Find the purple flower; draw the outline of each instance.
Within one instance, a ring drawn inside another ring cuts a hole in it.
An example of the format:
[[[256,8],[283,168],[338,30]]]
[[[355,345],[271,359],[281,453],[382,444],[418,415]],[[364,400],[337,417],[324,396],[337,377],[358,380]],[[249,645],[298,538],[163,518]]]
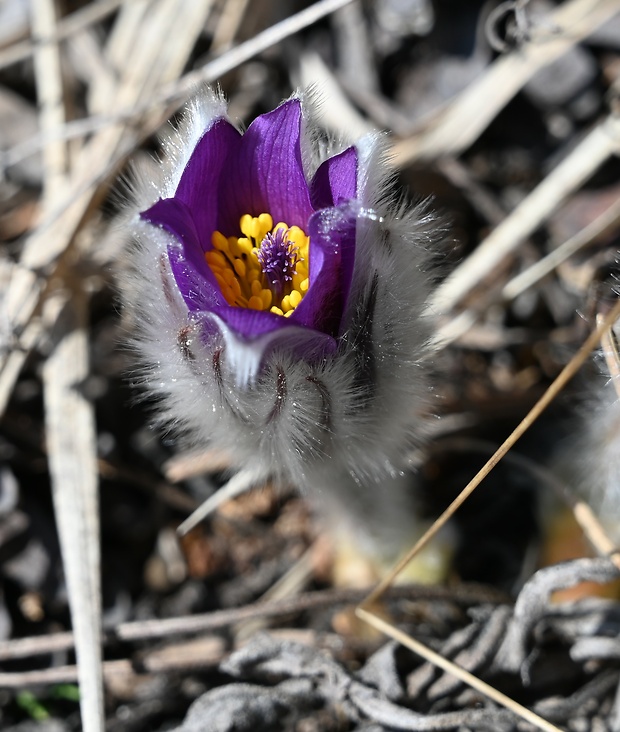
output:
[[[344,329],[344,310],[350,289],[355,258],[355,225],[344,230],[324,225],[325,211],[357,197],[358,155],[354,146],[322,162],[308,183],[302,161],[302,105],[297,97],[255,120],[243,136],[224,118],[215,118],[194,148],[172,197],[161,199],[141,215],[146,221],[164,228],[175,238],[167,250],[175,280],[189,310],[201,320],[206,337],[217,329],[226,334],[229,351],[239,350],[247,365],[237,373],[253,380],[268,347],[273,349],[279,341],[294,338],[298,352],[316,355],[334,353]]]
[[[432,324],[425,308],[429,289],[427,250],[437,237],[437,225],[422,207],[410,207],[395,198],[381,135],[371,135],[350,147],[323,142],[306,99],[298,95],[256,119],[242,135],[226,117],[226,105],[219,95],[207,92],[190,104],[181,127],[164,141],[164,161],[136,174],[135,203],[126,224],[134,240],[124,282],[125,303],[135,322],[135,345],[142,358],[144,385],[161,400],[161,420],[171,424],[194,444],[223,450],[258,480],[270,476],[280,483],[293,483],[319,499],[323,510],[334,504],[346,506],[352,519],[387,527],[396,536],[396,523],[409,523],[403,502],[401,471],[408,448],[420,439],[428,390],[425,367]]]

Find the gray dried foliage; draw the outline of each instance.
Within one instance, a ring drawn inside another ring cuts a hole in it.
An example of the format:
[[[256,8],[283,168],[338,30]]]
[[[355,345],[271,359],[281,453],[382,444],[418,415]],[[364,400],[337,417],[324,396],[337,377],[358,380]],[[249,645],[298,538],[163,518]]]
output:
[[[526,583],[517,600],[509,628],[498,654],[497,664],[500,668],[515,672],[523,668],[527,653],[527,640],[533,627],[547,611],[550,596],[554,591],[577,585],[581,582],[590,581],[602,583],[608,582],[618,577],[618,570],[608,558],[587,558],[553,566],[540,570]]]
[[[238,681],[207,692],[194,703],[177,732],[217,732],[304,729],[304,721],[321,709],[334,723],[324,729],[433,731],[438,730],[468,730],[502,732],[533,729],[530,725],[428,663],[420,663],[396,642],[389,642],[369,657],[359,672],[350,671],[323,650],[262,633],[221,663],[220,670]],[[517,699],[551,722],[577,732],[620,730],[620,703],[617,690],[620,678],[620,609],[617,602],[595,598],[554,606],[549,600],[554,591],[586,581],[605,582],[618,577],[618,571],[608,558],[576,560],[538,571],[524,587],[514,606],[484,604],[468,610],[469,624],[453,629],[445,639],[429,639],[442,654]]]
[[[283,729],[299,721],[310,708],[327,704],[337,707],[340,714],[355,724],[372,724],[377,729],[394,729],[421,732],[453,729],[457,727],[472,727],[479,730],[508,730],[511,715],[490,705],[480,709],[469,709],[437,714],[423,714],[393,702],[377,688],[361,680],[375,675],[377,668],[385,664],[393,667],[393,643],[368,662],[370,670],[366,668],[358,675],[353,674],[323,652],[295,642],[278,640],[266,634],[255,636],[251,643],[231,656],[221,667],[223,671],[237,678],[251,678],[263,684],[277,682],[275,686],[242,683],[234,684],[207,692],[195,702],[178,732],[222,732]],[[387,688],[392,697],[396,690]]]

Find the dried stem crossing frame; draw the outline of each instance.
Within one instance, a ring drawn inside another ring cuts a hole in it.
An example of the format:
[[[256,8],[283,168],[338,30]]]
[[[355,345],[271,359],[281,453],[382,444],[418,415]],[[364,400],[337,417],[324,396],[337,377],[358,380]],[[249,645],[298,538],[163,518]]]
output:
[[[371,609],[410,562],[440,530],[470,496],[491,471],[523,435],[574,376],[596,346],[606,337],[613,325],[620,317],[620,299],[598,325],[523,420],[449,506],[410,550],[390,571],[356,609],[356,613],[359,618],[396,640],[435,665],[452,674],[493,700],[512,710],[516,714],[546,732],[561,732],[561,730],[476,677],[376,615]],[[599,523],[595,533],[588,532],[589,536],[594,536],[599,551],[605,556],[613,545]],[[588,526],[598,523],[585,504],[579,502],[573,506],[576,518],[581,524],[584,520]],[[620,556],[614,553],[610,556],[616,567],[620,570]]]

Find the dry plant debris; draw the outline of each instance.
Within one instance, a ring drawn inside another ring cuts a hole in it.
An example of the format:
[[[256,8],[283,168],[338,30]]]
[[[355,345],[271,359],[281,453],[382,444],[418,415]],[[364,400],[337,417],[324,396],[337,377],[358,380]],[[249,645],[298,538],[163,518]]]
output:
[[[612,0],[484,2],[480,0],[321,0],[313,4],[234,0],[5,0],[0,8],[0,727],[15,732],[170,730],[497,730],[562,729],[576,732],[620,730],[620,609],[617,578],[618,508],[610,498],[577,490],[597,481],[598,458],[581,459],[579,433],[604,420],[600,396],[615,404],[604,382],[617,373],[617,344],[608,326],[615,318],[619,209],[620,1]],[[432,196],[450,231],[437,255],[437,286],[430,306],[441,321],[435,339],[442,349],[433,367],[436,423],[425,448],[411,457],[421,513],[431,521],[442,513],[542,397],[544,410],[449,520],[458,542],[448,587],[396,587],[388,579],[372,592],[382,605],[361,604],[365,617],[406,645],[373,634],[349,611],[372,591],[331,588],[331,550],[301,497],[274,493],[269,484],[242,496],[252,481],[242,470],[228,484],[228,495],[215,493],[229,479],[235,456],[212,452],[180,453],[172,438],[150,429],[151,411],[132,388],[132,361],[123,341],[132,324],[118,310],[113,273],[124,257],[115,222],[131,173],[126,164],[157,151],[156,134],[202,82],[220,84],[234,116],[246,123],[275,106],[298,86],[315,85],[323,98],[322,123],[331,134],[349,136],[388,129],[397,176],[411,197]],[[584,364],[554,399],[542,395],[584,343]],[[586,357],[601,335],[607,362]],[[565,563],[540,568],[543,555]],[[183,524],[201,504],[203,514]]]

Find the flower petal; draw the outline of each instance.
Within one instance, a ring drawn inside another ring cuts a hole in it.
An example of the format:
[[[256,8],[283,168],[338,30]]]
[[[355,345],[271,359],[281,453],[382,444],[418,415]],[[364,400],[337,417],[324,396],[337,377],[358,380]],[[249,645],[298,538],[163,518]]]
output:
[[[192,213],[188,207],[176,198],[161,199],[148,209],[140,213],[140,218],[164,229],[170,233],[183,243],[194,248],[198,246],[199,236]]]
[[[238,234],[240,215],[247,213],[256,216],[264,212],[270,213],[274,222],[283,221],[290,226],[296,225],[304,230],[312,211],[309,192],[303,169],[301,150],[301,103],[297,98],[284,103],[272,112],[258,117],[250,126],[228,159],[221,182],[219,229],[227,236]]]
[[[226,119],[217,119],[205,133],[197,144],[181,177],[174,197],[186,205],[192,213],[202,250],[207,252],[211,247],[211,234],[217,229],[220,183],[220,177],[231,150],[239,145],[241,135]]]
[[[176,198],[159,201],[146,211],[140,214],[141,218],[164,229],[174,236],[179,242],[179,246],[169,245],[168,252],[171,268],[180,291],[190,310],[195,311],[208,309],[224,301],[214,276],[204,258],[204,254],[199,242],[199,236],[192,213],[184,203]]]
[[[310,253],[309,290],[296,309],[290,319],[295,323],[320,330],[335,336],[339,334],[351,284],[355,257],[355,245],[357,209],[350,204],[342,204],[338,207],[322,209],[312,216],[309,223]]]
[[[324,161],[318,169],[312,182],[310,192],[312,204],[315,209],[320,209],[338,205],[344,201],[356,198],[358,159],[356,147],[350,147],[339,154]]]
[[[181,246],[169,246],[168,253],[171,269],[180,292],[191,313],[210,310],[221,305],[226,302],[210,270],[208,278],[194,266],[192,262],[188,260]]]
[[[271,313],[231,307],[212,308],[209,313],[205,313],[206,319],[213,321],[223,336],[226,346],[225,359],[234,376],[237,386],[246,387],[255,381],[266,354],[269,350],[286,340],[286,350],[295,353],[298,358],[313,360],[335,352],[337,348],[337,341],[327,334],[294,324],[291,320]],[[205,330],[209,328],[206,322]]]

